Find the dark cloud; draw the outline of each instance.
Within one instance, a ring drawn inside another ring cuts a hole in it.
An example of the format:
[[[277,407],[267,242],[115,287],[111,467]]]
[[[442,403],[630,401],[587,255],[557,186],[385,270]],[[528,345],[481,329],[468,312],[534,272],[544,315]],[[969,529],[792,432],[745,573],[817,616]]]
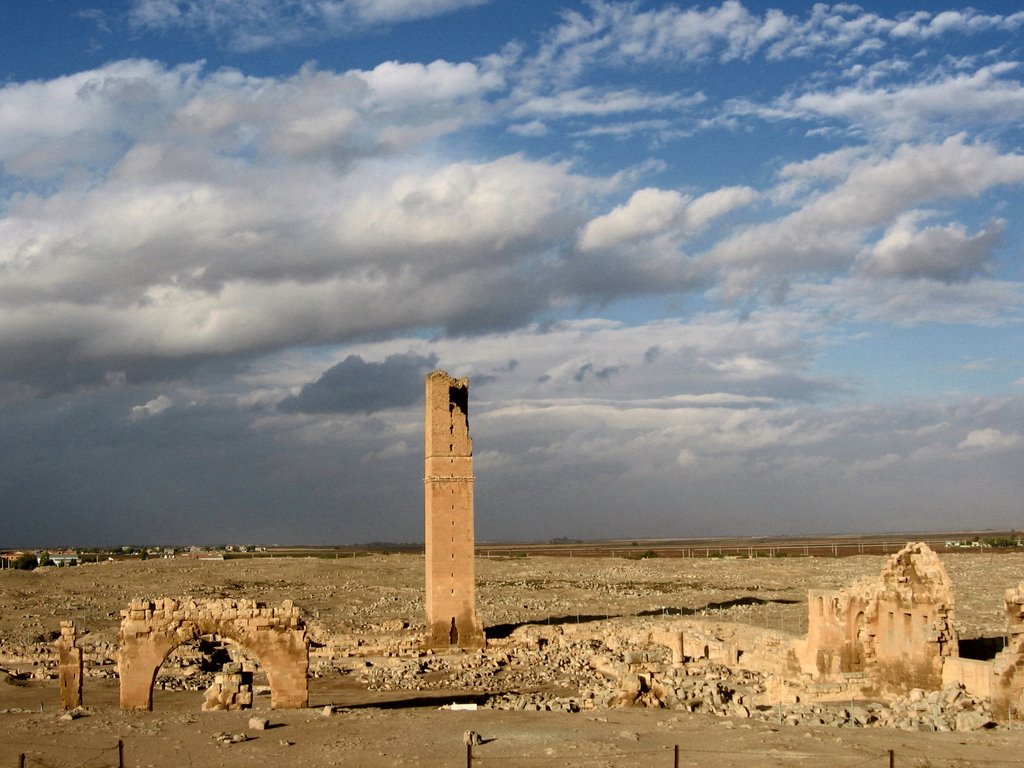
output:
[[[414,440],[396,437],[394,429],[382,431],[374,418],[352,415],[316,440],[307,440],[292,429],[253,429],[259,414],[227,404],[193,404],[182,400],[153,416],[131,415],[133,406],[159,397],[157,388],[126,387],[31,401],[20,408],[0,410],[0,486],[4,493],[5,546],[81,546],[144,543],[200,544],[258,542],[270,543],[422,539],[422,455],[407,447]]]
[[[278,407],[286,413],[370,413],[384,409],[408,406],[423,399],[423,376],[437,365],[437,357],[433,355],[398,354],[389,356],[381,363],[367,362],[357,355],[351,355],[337,365],[327,370],[314,382],[304,385],[298,394],[287,398]]]
[[[582,382],[589,377],[593,377],[603,381],[607,381],[616,373],[621,370],[621,366],[607,366],[600,368],[595,367],[592,363],[586,363],[579,368],[573,376],[574,380],[578,382]]]

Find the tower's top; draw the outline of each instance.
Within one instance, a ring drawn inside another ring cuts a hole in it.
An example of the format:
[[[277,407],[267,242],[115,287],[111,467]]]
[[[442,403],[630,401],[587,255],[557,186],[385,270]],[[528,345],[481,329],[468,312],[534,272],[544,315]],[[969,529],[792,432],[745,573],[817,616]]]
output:
[[[468,457],[472,455],[472,441],[469,436],[468,419],[468,378],[455,378],[440,370],[435,370],[426,376],[425,401],[425,457],[444,456]]]

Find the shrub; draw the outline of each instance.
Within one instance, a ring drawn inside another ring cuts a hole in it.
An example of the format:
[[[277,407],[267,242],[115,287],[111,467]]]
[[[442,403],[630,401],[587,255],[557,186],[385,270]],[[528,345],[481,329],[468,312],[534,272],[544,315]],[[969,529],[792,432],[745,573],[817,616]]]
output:
[[[28,553],[23,553],[14,561],[13,566],[15,569],[26,570],[34,570],[39,564],[38,560],[34,554]]]

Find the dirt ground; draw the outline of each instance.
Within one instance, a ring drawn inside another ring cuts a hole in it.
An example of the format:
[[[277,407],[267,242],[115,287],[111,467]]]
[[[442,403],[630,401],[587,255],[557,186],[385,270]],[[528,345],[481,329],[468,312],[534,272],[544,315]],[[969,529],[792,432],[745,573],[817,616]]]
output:
[[[255,712],[201,712],[202,692],[156,690],[152,713],[121,713],[117,707],[117,680],[86,675],[84,716],[62,720],[55,681],[0,680],[0,766],[34,765],[83,768],[118,765],[117,741],[122,740],[125,765],[145,767],[217,765],[466,766],[465,730],[476,730],[485,742],[473,748],[473,766],[673,766],[676,745],[683,766],[888,766],[890,749],[896,765],[935,766],[1024,765],[1024,733],[1006,728],[964,734],[796,726],[719,718],[667,710],[600,710],[575,713],[440,709],[443,704],[465,697],[465,691],[373,692],[347,676],[311,679],[309,709],[269,711],[268,697],[258,696]],[[252,598],[272,604],[291,599],[304,610],[314,635],[367,633],[402,620],[411,634],[422,629],[423,557],[412,555],[379,555],[353,558],[114,562],[32,572],[0,571],[0,665],[17,672],[32,672],[25,649],[45,649],[61,619],[75,619],[83,646],[115,643],[121,610],[135,597]],[[596,632],[606,617],[631,617],[652,623],[678,614],[748,624],[798,634],[806,628],[806,589],[840,587],[879,573],[883,557],[860,556],[847,558],[704,559],[524,558],[478,561],[478,603],[483,624],[499,634],[524,623],[592,623]],[[999,637],[1005,628],[1003,593],[1024,575],[1024,554],[941,554],[956,587],[957,617],[962,637]],[[252,714],[269,718],[271,727],[261,731],[247,728]],[[244,734],[247,740],[227,745],[217,734]]]

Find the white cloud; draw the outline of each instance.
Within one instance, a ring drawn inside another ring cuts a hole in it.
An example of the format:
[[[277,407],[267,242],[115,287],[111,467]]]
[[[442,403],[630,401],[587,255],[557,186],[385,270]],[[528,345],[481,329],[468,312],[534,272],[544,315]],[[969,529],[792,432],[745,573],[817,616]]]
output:
[[[633,193],[629,201],[605,215],[588,222],[580,237],[580,248],[584,250],[614,246],[624,241],[661,232],[673,225],[683,214],[690,199],[677,191],[646,188]]]
[[[984,326],[991,326],[1020,321],[1024,316],[1024,283],[977,278],[968,282],[946,283],[925,278],[893,280],[866,279],[860,275],[848,278],[838,278],[825,283],[796,282],[791,285],[787,300],[806,308],[832,313],[845,320],[906,326],[954,323]]]
[[[182,29],[223,40],[230,48],[240,51],[254,51],[278,45],[313,42],[332,37],[347,35],[355,30],[369,26],[417,20],[485,4],[490,0],[132,0],[127,15],[134,28],[155,30]]]
[[[431,17],[448,13],[458,10],[487,4],[492,0],[349,0],[358,18],[369,23],[407,21]]]
[[[875,227],[894,224],[900,216],[929,201],[970,199],[998,185],[1019,185],[1024,183],[1024,155],[1002,154],[992,145],[967,143],[961,134],[937,144],[902,145],[889,155],[867,157],[854,161],[844,178],[831,189],[811,197],[799,210],[769,223],[755,225],[717,243],[704,258],[724,271],[727,294],[738,295],[758,285],[763,279],[790,272],[836,269],[852,262]],[[986,249],[995,233],[991,230],[973,241],[963,234],[961,246]],[[942,240],[947,251],[955,245],[956,228],[949,228],[927,236]],[[962,268],[978,259],[977,253],[945,254]],[[897,236],[894,232],[888,246],[893,247]],[[921,269],[919,257],[914,266]],[[905,253],[901,258],[912,259]]]
[[[141,60],[127,60],[110,63],[100,68],[44,81],[9,83],[0,88],[0,160],[9,174],[31,177],[53,176],[69,165],[104,166],[120,155],[126,145],[144,135],[160,130],[173,112],[195,94],[200,84],[200,65],[190,64],[168,69],[156,62]]]
[[[769,113],[773,119],[788,112],[790,117],[818,116],[841,119],[852,125],[877,131],[891,139],[904,140],[930,131],[948,134],[952,126],[953,130],[979,125],[989,128],[996,125],[1017,125],[1024,114],[1024,87],[1018,82],[1004,78],[1019,67],[1015,62],[1004,62],[982,67],[971,73],[942,74],[916,83],[892,85],[887,87],[858,86],[853,88],[841,88],[830,92],[814,91],[793,97],[787,96],[773,104]]]
[[[519,123],[510,125],[507,130],[512,133],[518,136],[536,138],[546,136],[549,132],[549,128],[544,122],[537,120],[533,120],[526,123]]]
[[[731,187],[713,191],[695,199],[678,191],[646,188],[635,191],[628,201],[609,212],[588,222],[580,237],[579,246],[583,251],[613,247],[627,241],[659,234],[667,234],[682,237],[692,234],[704,228],[712,221],[736,209],[748,205],[756,199],[757,193],[749,187]]]
[[[392,108],[396,103],[406,107],[449,103],[461,99],[478,96],[487,91],[499,88],[503,85],[502,77],[497,72],[484,69],[475,64],[465,62],[453,64],[442,60],[437,60],[425,65],[415,63],[385,62],[359,76],[371,87],[371,105]]]
[[[537,116],[543,118],[562,118],[572,116],[603,116],[631,112],[652,112],[681,109],[687,105],[701,101],[701,97],[685,99],[673,94],[665,95],[629,90],[604,90],[590,86],[586,86],[549,95],[536,95],[526,99],[512,111],[512,117]]]
[[[1018,12],[1006,15],[982,13],[973,9],[967,9],[963,11],[945,11],[935,14],[923,11],[916,12],[898,22],[889,32],[893,37],[930,39],[951,33],[972,34],[992,30],[1016,31],[1024,25],[1024,12]]]
[[[133,406],[131,410],[131,415],[133,419],[139,419],[157,415],[171,408],[174,404],[174,400],[165,394],[161,394],[155,398],[142,405]]]
[[[1024,444],[1024,438],[1018,433],[1006,433],[994,428],[973,429],[957,446],[963,450],[994,451],[1009,450]]]
[[[731,0],[703,8],[669,4],[649,11],[632,4],[598,1],[588,4],[589,13],[565,12],[562,24],[551,32],[536,61],[538,68],[550,69],[559,77],[572,79],[595,61],[623,64],[676,62],[683,64],[702,64],[714,60],[725,62],[750,59],[760,54],[770,61],[817,56],[858,56],[875,53],[895,41],[955,35],[969,35],[985,30],[1013,35],[1022,25],[1024,14],[986,15],[972,10],[934,15],[921,12],[907,19],[887,18],[851,4],[816,4],[803,15],[768,8],[763,14],[752,13],[742,2]]]
[[[26,200],[0,221],[0,257],[8,267],[2,287],[4,337],[26,341],[36,332],[46,339],[69,339],[86,356],[212,354],[420,325],[493,323],[520,322],[549,298],[528,276],[532,259],[574,234],[591,183],[562,167],[510,157],[483,164],[457,163],[417,173],[402,172],[387,164],[363,168],[360,174],[338,176],[325,167],[278,172],[271,186],[258,170],[209,168],[210,179],[158,181],[163,175],[180,168],[163,150],[149,149],[131,152],[110,182],[83,193],[64,192],[45,200]]]
[[[950,282],[967,279],[976,274],[987,263],[1005,225],[1004,221],[992,221],[982,232],[970,236],[962,225],[918,227],[918,222],[928,215],[918,210],[899,215],[895,222],[877,242],[859,258],[859,265],[867,274],[916,278],[921,277]]]
[[[54,176],[80,166],[101,177],[127,153],[149,147],[176,154],[172,164],[177,177],[185,168],[209,178],[208,166],[230,172],[263,162],[273,165],[282,157],[349,164],[356,159],[408,150],[487,116],[489,95],[503,88],[503,74],[490,65],[436,61],[427,64],[386,62],[369,71],[325,72],[307,66],[291,77],[260,79],[227,68],[204,74],[199,63],[169,69],[153,61],[120,61],[98,69],[48,81],[10,84],[0,89],[0,159],[9,175],[28,177]]]

